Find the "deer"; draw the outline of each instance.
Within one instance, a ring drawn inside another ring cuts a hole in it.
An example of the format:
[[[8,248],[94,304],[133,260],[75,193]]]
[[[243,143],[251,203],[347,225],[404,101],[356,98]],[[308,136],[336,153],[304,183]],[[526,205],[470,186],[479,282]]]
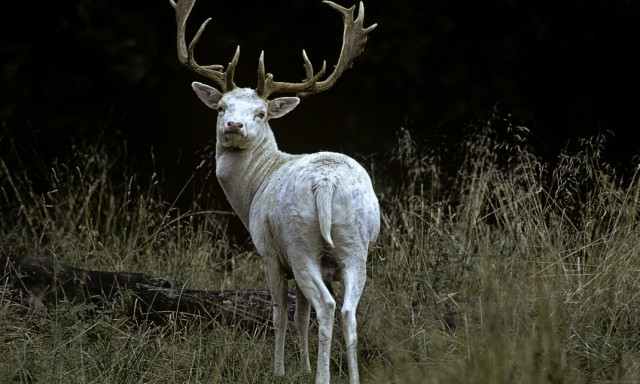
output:
[[[366,280],[366,261],[380,231],[380,208],[370,177],[359,163],[346,155],[330,152],[294,155],[279,150],[269,121],[284,116],[295,108],[303,97],[328,90],[363,51],[368,35],[378,24],[363,28],[364,6],[360,1],[358,15],[354,18],[355,5],[348,9],[329,1],[322,1],[340,13],[344,24],[342,48],[333,72],[324,78],[326,62],[316,74],[306,53],[302,52],[306,77],[301,83],[275,81],[271,73],[265,73],[264,50],[260,55],[258,65],[258,80],[256,89],[236,87],[234,74],[239,58],[239,45],[226,69],[221,65],[199,65],[194,58],[194,49],[211,18],[204,21],[188,46],[185,37],[187,19],[196,0],[169,0],[176,12],[177,30],[177,48],[179,61],[191,71],[212,81],[218,88],[198,82],[192,82],[192,89],[206,106],[217,111],[215,155],[217,178],[232,208],[245,226],[262,260],[272,298],[275,345],[273,372],[276,377],[284,375],[284,345],[287,326],[287,281],[295,279],[296,295],[294,322],[299,338],[300,366],[303,373],[311,373],[308,342],[310,306],[314,308],[318,325],[318,343],[316,383],[330,383],[330,350],[337,302],[332,294],[331,281],[342,280],[342,303],[340,314],[347,357],[350,384],[359,384],[356,311]],[[277,98],[269,98],[275,94],[296,94]]]

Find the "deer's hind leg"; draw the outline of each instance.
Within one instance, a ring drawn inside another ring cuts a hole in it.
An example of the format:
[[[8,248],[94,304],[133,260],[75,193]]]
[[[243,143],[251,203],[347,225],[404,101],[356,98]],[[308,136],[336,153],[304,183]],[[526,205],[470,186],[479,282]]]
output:
[[[295,324],[299,339],[300,359],[301,371],[305,373],[311,372],[309,357],[308,340],[308,333],[310,313],[310,303],[300,288],[298,284],[296,284],[296,308],[294,318]]]
[[[329,383],[330,377],[329,367],[330,365],[330,352],[336,304],[335,300],[331,294],[323,279],[322,270],[320,263],[319,247],[309,246],[309,242],[306,246],[302,247],[298,246],[293,249],[289,249],[289,256],[291,260],[296,260],[296,262],[291,264],[295,279],[299,290],[313,307],[315,309],[318,326],[318,354],[316,376],[316,384]]]
[[[350,383],[355,384],[359,383],[359,377],[357,351],[357,345],[358,339],[357,332],[356,309],[363,291],[366,279],[366,259],[357,257],[350,259],[351,262],[345,265],[342,274],[342,279],[344,288],[343,303],[341,311],[341,316],[344,341],[346,346]]]

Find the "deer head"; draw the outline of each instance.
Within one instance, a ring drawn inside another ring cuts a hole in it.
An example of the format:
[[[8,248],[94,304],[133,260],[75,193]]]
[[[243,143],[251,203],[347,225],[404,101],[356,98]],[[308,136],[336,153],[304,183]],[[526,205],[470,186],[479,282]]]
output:
[[[284,97],[268,100],[260,97],[256,91],[248,88],[236,88],[223,94],[223,93],[212,87],[195,81],[192,86],[199,98],[209,107],[218,111],[217,128],[217,143],[225,148],[247,149],[253,142],[261,142],[264,135],[269,133],[266,128],[268,120],[283,116],[295,108],[299,103],[299,97]]]

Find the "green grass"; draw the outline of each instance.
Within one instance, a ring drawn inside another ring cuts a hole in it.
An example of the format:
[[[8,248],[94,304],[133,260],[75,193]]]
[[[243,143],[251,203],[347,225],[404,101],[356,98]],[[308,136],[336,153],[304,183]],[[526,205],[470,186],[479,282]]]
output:
[[[528,150],[527,130],[493,114],[445,156],[416,142],[407,130],[400,130],[392,162],[368,159],[365,165],[373,170],[382,208],[382,232],[368,263],[368,280],[358,311],[361,380],[366,383],[640,383],[640,186],[637,174],[624,178],[602,159],[605,141],[602,135],[582,141],[578,149],[559,154],[556,161],[544,163]],[[41,167],[27,166],[9,138],[3,138],[0,159],[0,254],[13,257],[40,257],[83,268],[138,272],[169,279],[174,286],[202,289],[266,288],[260,257],[243,245],[244,238],[230,234],[229,217],[210,207],[220,207],[204,187],[212,171],[205,164],[197,169],[180,197],[189,207],[178,209],[167,182],[149,165],[106,143],[77,145],[68,156]],[[294,326],[290,327],[286,348],[287,376],[277,380],[271,376],[273,334],[221,327],[198,319],[175,318],[162,325],[138,321],[127,314],[125,298],[103,307],[61,305],[55,309],[25,308],[10,299],[15,292],[7,286],[0,291],[0,377],[2,382],[83,383],[216,383],[311,382],[314,377],[299,374]],[[347,382],[345,356],[339,327],[335,328],[332,352],[332,382]],[[311,350],[315,352],[317,338],[312,327]],[[402,175],[392,181],[390,173]]]

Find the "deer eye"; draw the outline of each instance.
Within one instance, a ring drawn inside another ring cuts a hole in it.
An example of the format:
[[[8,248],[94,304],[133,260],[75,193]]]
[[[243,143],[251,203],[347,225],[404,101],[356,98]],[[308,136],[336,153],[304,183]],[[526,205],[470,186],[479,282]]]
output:
[[[266,112],[264,111],[258,111],[260,112],[256,113],[255,117],[256,117],[262,120],[263,119],[266,117]]]
[[[216,108],[216,109],[218,112],[219,113],[223,113],[225,110],[225,106],[223,105],[218,105]]]

